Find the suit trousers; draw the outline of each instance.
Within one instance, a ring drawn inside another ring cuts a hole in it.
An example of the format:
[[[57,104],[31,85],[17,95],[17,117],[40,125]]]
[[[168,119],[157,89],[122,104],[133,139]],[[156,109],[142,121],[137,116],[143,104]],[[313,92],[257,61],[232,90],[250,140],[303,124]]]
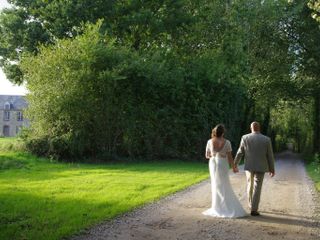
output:
[[[259,204],[260,200],[262,185],[264,177],[265,172],[256,172],[246,171],[247,185],[247,192],[249,208],[251,208],[251,211],[258,211]]]

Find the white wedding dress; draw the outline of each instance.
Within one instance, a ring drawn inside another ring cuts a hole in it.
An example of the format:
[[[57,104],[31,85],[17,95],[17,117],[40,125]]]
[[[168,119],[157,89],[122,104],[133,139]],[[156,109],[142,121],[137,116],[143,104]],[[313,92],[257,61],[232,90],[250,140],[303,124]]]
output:
[[[227,156],[227,152],[232,152],[230,140],[225,140],[224,146],[219,150],[215,150],[212,143],[212,139],[210,139],[207,144],[206,152],[210,151],[212,157],[210,158],[209,163],[209,168],[211,180],[212,202],[211,208],[203,212],[203,214],[215,217],[232,218],[236,218],[246,216],[247,214],[241,205],[232,188],[230,183],[229,174],[229,166]]]

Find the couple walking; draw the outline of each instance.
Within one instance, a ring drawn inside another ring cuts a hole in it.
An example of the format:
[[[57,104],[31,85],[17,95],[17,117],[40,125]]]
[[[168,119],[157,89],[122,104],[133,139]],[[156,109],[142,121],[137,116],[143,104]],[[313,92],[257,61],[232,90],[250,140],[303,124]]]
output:
[[[211,139],[207,143],[205,156],[209,161],[209,168],[211,180],[212,196],[212,205],[210,209],[207,210],[202,214],[217,217],[221,217],[234,218],[246,216],[247,214],[240,203],[232,189],[230,182],[228,173],[230,164],[233,169],[234,174],[235,173],[239,172],[238,167],[240,161],[244,156],[244,169],[246,173],[247,183],[247,191],[249,208],[251,209],[251,215],[256,216],[260,215],[258,211],[262,184],[265,172],[269,172],[270,176],[273,177],[275,173],[274,170],[274,159],[271,142],[270,138],[265,136],[260,133],[260,125],[257,121],[250,124],[251,133],[243,136],[242,137],[238,151],[234,160],[232,156],[232,150],[230,141],[224,138],[225,127],[219,123],[212,131]]]

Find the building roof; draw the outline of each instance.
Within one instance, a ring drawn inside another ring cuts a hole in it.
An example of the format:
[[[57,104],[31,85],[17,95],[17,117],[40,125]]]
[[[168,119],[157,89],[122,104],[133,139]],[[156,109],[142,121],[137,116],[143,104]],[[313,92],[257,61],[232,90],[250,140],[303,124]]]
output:
[[[20,110],[25,109],[28,105],[27,100],[26,102],[25,96],[15,95],[0,95],[0,110],[4,110],[5,108],[5,104],[8,103],[10,104],[10,109],[13,110]]]

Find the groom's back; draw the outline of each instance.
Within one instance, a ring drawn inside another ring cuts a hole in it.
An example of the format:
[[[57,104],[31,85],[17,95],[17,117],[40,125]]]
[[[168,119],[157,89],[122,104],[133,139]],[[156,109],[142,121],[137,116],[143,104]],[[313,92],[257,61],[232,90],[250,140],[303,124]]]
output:
[[[270,171],[270,168],[273,168],[272,161],[273,163],[273,154],[270,154],[270,147],[272,153],[271,143],[270,138],[259,133],[251,133],[246,135],[242,136],[243,145],[242,147],[244,151],[245,165],[245,170],[261,172],[266,172]]]

